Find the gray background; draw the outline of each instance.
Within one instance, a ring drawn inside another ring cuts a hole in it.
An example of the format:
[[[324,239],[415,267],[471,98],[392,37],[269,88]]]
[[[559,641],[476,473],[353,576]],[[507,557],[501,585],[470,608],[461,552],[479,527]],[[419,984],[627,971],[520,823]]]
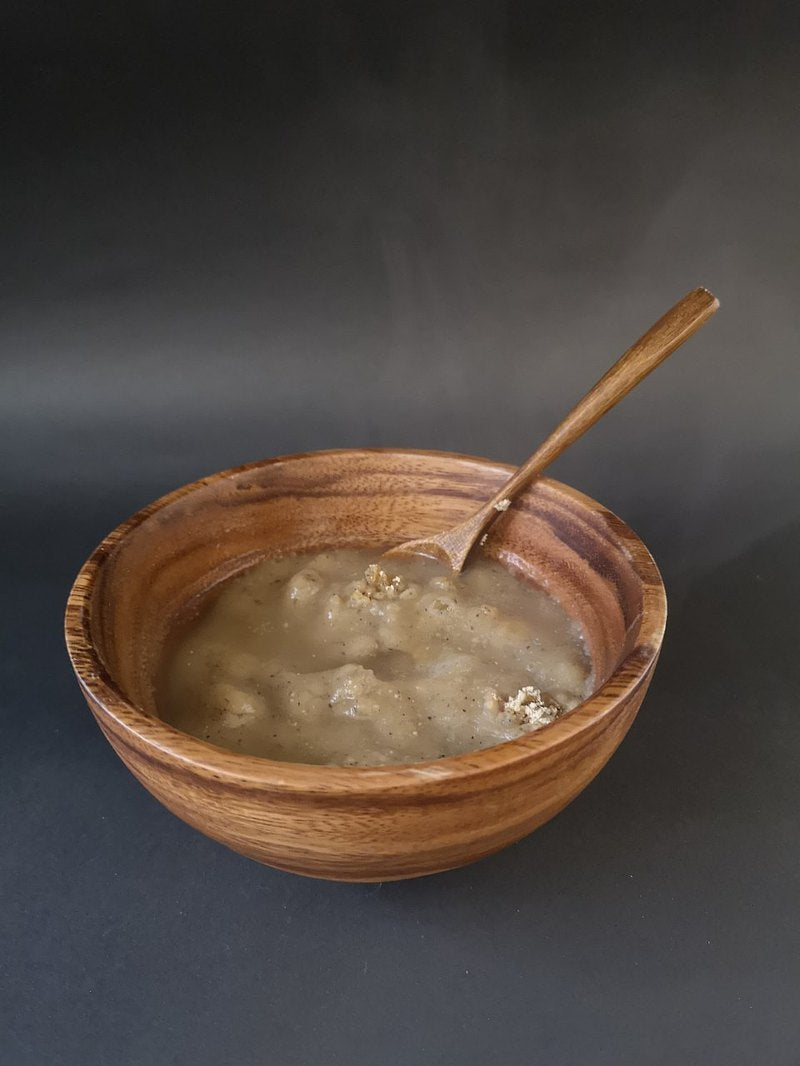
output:
[[[3,209],[0,398],[3,602],[0,869],[0,1061],[4,1064],[207,1064],[618,1063],[797,1064],[800,1059],[798,608],[799,585],[798,256],[797,20],[791,4],[304,4],[261,5],[6,5],[0,19],[6,107],[0,179]],[[609,767],[562,815],[515,848],[471,868],[416,882],[363,887],[312,882],[259,867],[204,839],[165,813],[117,762],[84,708],[62,649],[61,614],[71,579],[88,552],[111,527],[158,494],[217,469],[270,454],[344,445],[393,444],[461,450],[512,461],[524,459],[567,407],[653,319],[693,285],[708,285],[723,302],[718,318],[555,466],[554,474],[602,500],[642,534],[661,565],[672,601],[667,643],[642,715]]]

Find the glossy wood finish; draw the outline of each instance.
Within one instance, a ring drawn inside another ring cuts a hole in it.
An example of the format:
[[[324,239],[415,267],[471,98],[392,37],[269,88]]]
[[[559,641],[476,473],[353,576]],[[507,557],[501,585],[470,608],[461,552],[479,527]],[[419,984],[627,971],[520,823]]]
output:
[[[103,732],[130,770],[169,810],[208,835],[257,860],[298,873],[334,879],[372,881],[418,876],[461,865],[504,847],[552,817],[584,788],[609,758],[631,724],[647,688],[660,649],[666,614],[664,588],[650,554],[625,524],[586,496],[549,479],[539,479],[492,527],[483,550],[548,587],[585,629],[599,691],[568,715],[534,734],[479,752],[403,767],[335,768],[283,763],[235,754],[183,734],[157,718],[153,685],[166,638],[191,600],[214,583],[266,555],[336,546],[383,546],[457,524],[507,481],[511,468],[487,460],[430,452],[368,450],[313,453],[250,464],[186,486],[143,509],[109,535],[83,566],[68,599],[66,642],[82,691]]]
[[[707,289],[699,288],[688,293],[631,346],[567,415],[527,461],[515,471],[488,502],[459,524],[436,535],[403,543],[389,550],[387,557],[419,554],[435,557],[457,572],[462,569],[473,546],[496,518],[557,458],[704,324],[718,310],[719,302]]]

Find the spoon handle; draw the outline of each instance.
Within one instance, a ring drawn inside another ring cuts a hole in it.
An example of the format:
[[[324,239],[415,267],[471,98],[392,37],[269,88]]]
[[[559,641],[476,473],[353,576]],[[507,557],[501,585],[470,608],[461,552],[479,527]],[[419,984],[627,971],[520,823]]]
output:
[[[709,319],[719,307],[717,299],[704,288],[697,288],[688,293],[633,344],[566,416],[526,462],[509,478],[491,500],[459,524],[432,536],[403,543],[385,554],[392,556],[430,555],[450,565],[454,573],[461,570],[473,545],[500,513],[508,508],[512,500],[547,467]]]
[[[591,427],[707,321],[719,307],[719,301],[705,288],[698,288],[691,291],[677,303],[628,349],[566,416],[526,462],[515,472],[486,506],[487,517],[492,517],[492,511],[505,509],[505,500],[510,501],[550,464]]]

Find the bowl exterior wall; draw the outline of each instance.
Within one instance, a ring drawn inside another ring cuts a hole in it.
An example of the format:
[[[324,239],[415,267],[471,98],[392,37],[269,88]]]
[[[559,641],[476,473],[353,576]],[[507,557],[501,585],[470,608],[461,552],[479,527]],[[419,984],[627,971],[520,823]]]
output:
[[[312,877],[353,882],[373,882],[411,878],[459,867],[489,855],[523,838],[558,813],[584,789],[610,758],[632,724],[649,684],[650,673],[632,697],[619,703],[614,714],[556,747],[532,754],[526,763],[450,780],[420,775],[419,787],[364,796],[299,795],[246,784],[234,784],[188,766],[118,730],[88,693],[83,693],[105,736],[130,771],[151,794],[178,817],[211,838],[254,860],[283,870]]]

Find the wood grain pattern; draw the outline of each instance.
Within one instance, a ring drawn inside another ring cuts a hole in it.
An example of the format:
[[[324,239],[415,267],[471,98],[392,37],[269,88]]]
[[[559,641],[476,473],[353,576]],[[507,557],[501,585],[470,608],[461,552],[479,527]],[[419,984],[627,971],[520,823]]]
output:
[[[719,301],[706,288],[698,288],[688,293],[631,346],[565,417],[528,460],[517,469],[488,502],[454,527],[424,538],[411,540],[387,551],[387,557],[420,554],[437,558],[457,573],[462,569],[471,550],[480,537],[517,496],[526,488],[558,457],[703,325],[718,309]]]
[[[106,738],[142,784],[174,813],[209,836],[254,859],[297,873],[342,880],[374,881],[417,876],[461,865],[500,849],[548,820],[584,788],[613,753],[635,716],[656,665],[666,618],[665,594],[657,568],[643,544],[620,520],[584,495],[549,479],[539,479],[493,525],[483,551],[548,587],[586,632],[597,685],[596,695],[540,732],[478,752],[402,767],[336,768],[284,763],[236,754],[183,734],[157,717],[153,687],[165,640],[191,600],[214,583],[269,554],[317,550],[332,546],[375,547],[426,535],[463,519],[507,481],[511,468],[488,460],[431,452],[364,450],[311,453],[250,464],[186,486],[143,509],[109,535],[84,565],[69,596],[66,617],[66,644],[83,693]]]

